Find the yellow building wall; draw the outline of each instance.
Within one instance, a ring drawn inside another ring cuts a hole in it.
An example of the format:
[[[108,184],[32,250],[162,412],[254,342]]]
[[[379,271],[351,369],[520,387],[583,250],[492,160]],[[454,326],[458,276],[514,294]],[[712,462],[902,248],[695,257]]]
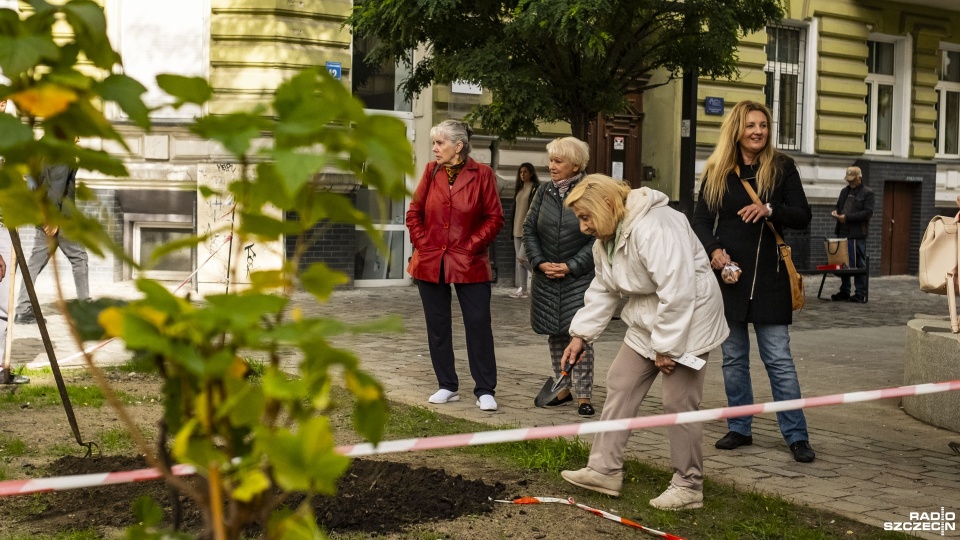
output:
[[[213,114],[224,114],[270,103],[273,92],[279,84],[303,68],[325,65],[327,61],[341,62],[344,84],[350,85],[352,37],[348,28],[341,27],[353,6],[351,0],[211,0],[210,82],[216,92],[208,110]]]
[[[818,21],[819,27],[815,45],[817,57],[806,60],[816,62],[816,80],[806,82],[816,85],[814,152],[818,154],[859,155],[865,152],[866,109],[867,39],[871,32],[897,36],[912,36],[912,53],[910,101],[909,157],[929,159],[934,157],[936,106],[935,86],[938,78],[940,40],[960,44],[960,5],[952,11],[878,0],[792,0],[785,3],[785,21]],[[698,145],[715,145],[722,117],[703,115],[703,100],[707,96],[723,97],[728,108],[741,99],[765,100],[763,95],[766,34],[762,32],[743,37],[739,51],[740,77],[732,81],[699,80]]]

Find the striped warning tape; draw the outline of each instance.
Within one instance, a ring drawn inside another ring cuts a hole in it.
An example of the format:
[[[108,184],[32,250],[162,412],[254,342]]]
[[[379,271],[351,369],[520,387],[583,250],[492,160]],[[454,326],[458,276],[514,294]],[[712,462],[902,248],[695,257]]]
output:
[[[686,540],[683,538],[672,534],[647,527],[636,522],[599,509],[593,508],[577,502],[571,497],[566,499],[550,497],[522,497],[511,500],[494,500],[494,502],[512,504],[517,504],[524,505],[546,503],[555,503],[564,504],[577,507],[598,516],[648,533],[669,540]]]
[[[936,393],[960,389],[960,380],[916,385],[766,403],[615,420],[600,421],[587,423],[493,431],[389,441],[374,445],[368,443],[337,447],[338,452],[351,457],[490,444],[631,430],[692,423],[791,410],[868,401],[898,397]]]
[[[161,479],[163,476],[157,469],[149,468],[130,471],[89,474],[37,479],[21,480],[15,480],[0,482],[0,497],[6,496],[67,490],[81,488]],[[195,474],[196,470],[192,465],[176,465],[171,468],[173,474],[177,476],[189,476]]]
[[[614,420],[519,429],[491,431],[381,442],[377,445],[369,444],[336,446],[336,452],[349,457],[450,448],[620,431],[684,424],[791,410],[878,400],[906,396],[921,395],[960,390],[960,380],[924,384],[759,404]],[[162,476],[154,469],[142,469],[133,471],[72,476],[34,480],[20,480],[0,482],[0,496],[63,490],[134,481],[158,479]],[[181,465],[176,469],[183,475],[193,474],[193,467]]]

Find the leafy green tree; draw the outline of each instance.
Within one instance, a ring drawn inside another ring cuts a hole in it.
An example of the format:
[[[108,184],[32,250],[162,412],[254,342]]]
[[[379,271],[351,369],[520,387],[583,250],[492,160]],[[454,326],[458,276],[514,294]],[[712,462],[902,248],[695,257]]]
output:
[[[477,106],[471,115],[486,129],[508,140],[524,134],[537,134],[537,121],[569,121],[574,135],[585,140],[588,125],[599,113],[612,114],[624,111],[628,91],[645,88],[652,72],[665,68],[674,78],[685,68],[696,67],[702,76],[722,78],[735,75],[738,38],[783,17],[781,0],[358,0],[348,21],[358,36],[380,39],[380,45],[371,52],[370,62],[389,60],[409,63],[409,51],[425,43],[429,54],[420,59],[401,88],[410,98],[432,84],[463,80],[482,85],[493,93],[492,103]]]
[[[237,248],[252,239],[269,242],[294,237],[296,249],[281,268],[253,273],[248,291],[208,296],[200,304],[174,295],[155,280],[137,280],[141,297],[129,302],[106,298],[67,306],[60,293],[60,309],[70,312],[71,329],[80,349],[84,340],[120,337],[131,352],[151,362],[164,381],[163,433],[171,432],[173,441],[159,440],[159,453],[146,441],[89,355],[85,362],[148,461],[163,471],[167,481],[195,500],[203,509],[209,538],[240,538],[244,526],[280,507],[292,492],[331,493],[349,461],[336,453],[326,412],[333,406],[330,395],[334,367],[356,399],[353,426],[370,441],[380,441],[387,406],[381,385],[361,369],[354,354],[330,346],[328,337],[347,332],[398,331],[395,319],[352,326],[328,318],[308,318],[290,304],[289,293],[299,286],[323,302],[347,277],[318,262],[302,268],[300,259],[318,228],[334,222],[362,226],[384,247],[372,221],[345,196],[318,189],[318,173],[325,167],[349,172],[387,198],[405,195],[404,175],[412,173],[412,152],[401,121],[384,116],[370,116],[344,86],[319,68],[295,74],[277,89],[271,108],[198,119],[190,130],[218,143],[233,155],[243,173],[221,193],[205,193],[233,200],[240,228],[210,232],[232,234]],[[121,160],[106,153],[74,144],[75,137],[94,137],[124,145],[124,140],[103,114],[103,102],[116,103],[139,128],[150,129],[150,111],[140,99],[146,88],[132,78],[117,73],[121,57],[109,46],[103,9],[92,0],[72,0],[56,6],[41,0],[29,0],[32,11],[23,18],[13,10],[0,9],[0,67],[11,82],[0,86],[0,98],[15,101],[21,118],[0,113],[0,208],[7,227],[50,223],[98,255],[109,251],[126,258],[95,218],[71,211],[65,217],[40,193],[27,190],[24,175],[38,176],[45,162],[70,163],[120,178],[128,176]],[[269,538],[322,538],[307,501],[300,508],[280,511],[269,520]],[[206,80],[161,74],[156,82],[171,96],[171,105],[204,104],[214,94]],[[139,500],[136,511],[142,523],[128,532],[132,538],[172,538],[158,528],[158,509]],[[194,465],[203,480],[199,486],[174,477],[162,456],[169,453],[177,462]],[[199,244],[205,237],[194,237],[154,252],[154,258]],[[294,352],[302,359],[293,374],[281,370],[281,356]],[[251,357],[266,364],[262,377],[252,377]],[[254,151],[254,139],[269,136],[271,147]],[[297,220],[276,219],[274,209],[296,214]],[[77,197],[93,199],[91,191],[80,185]],[[62,23],[73,31],[68,39],[61,36]]]

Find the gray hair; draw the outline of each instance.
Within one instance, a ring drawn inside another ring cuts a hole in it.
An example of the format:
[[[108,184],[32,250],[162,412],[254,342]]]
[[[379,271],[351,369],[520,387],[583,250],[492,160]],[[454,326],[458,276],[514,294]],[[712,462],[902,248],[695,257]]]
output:
[[[430,133],[431,140],[439,136],[455,144],[459,142],[463,143],[463,147],[459,155],[464,160],[471,152],[470,139],[472,135],[472,130],[466,122],[450,119],[448,119],[431,128]]]
[[[546,147],[549,156],[555,156],[561,158],[577,167],[579,172],[584,172],[589,161],[589,146],[584,142],[574,137],[570,136],[568,137],[558,138],[548,143]]]

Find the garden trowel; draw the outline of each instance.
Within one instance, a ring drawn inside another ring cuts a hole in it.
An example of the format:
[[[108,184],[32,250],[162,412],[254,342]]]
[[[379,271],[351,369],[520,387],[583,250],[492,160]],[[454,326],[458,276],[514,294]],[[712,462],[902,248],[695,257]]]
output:
[[[553,377],[548,378],[540,391],[535,398],[534,402],[536,407],[544,407],[551,401],[557,397],[559,393],[570,386],[570,377],[568,371],[561,371],[561,376],[555,383]]]

